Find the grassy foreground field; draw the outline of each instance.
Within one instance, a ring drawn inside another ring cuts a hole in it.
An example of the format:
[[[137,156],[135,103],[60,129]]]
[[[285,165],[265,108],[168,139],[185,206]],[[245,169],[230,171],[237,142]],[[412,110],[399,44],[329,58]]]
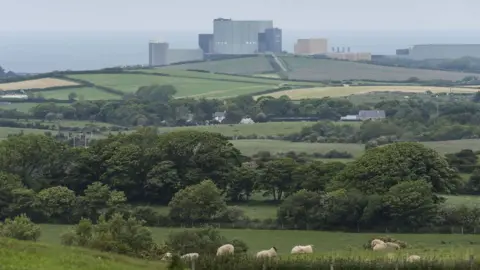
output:
[[[305,245],[310,244],[314,244],[316,252],[335,254],[339,256],[360,256],[363,254],[371,254],[374,252],[363,250],[362,245],[367,242],[370,238],[378,236],[387,235],[380,233],[348,233],[316,231],[297,231],[277,230],[225,229],[219,229],[222,235],[230,239],[236,238],[245,241],[249,247],[251,254],[260,250],[267,249],[273,246],[277,247],[280,255],[284,255],[288,254],[293,246],[301,244]],[[417,252],[421,255],[436,252],[452,253],[458,250],[474,252],[480,252],[480,235],[433,234],[387,234],[390,236],[408,243],[409,247],[407,252]],[[65,225],[42,225],[42,235],[40,241],[51,244],[59,244],[60,240],[59,235],[70,227]],[[165,241],[170,233],[186,230],[181,228],[151,228],[154,238],[157,243],[161,243]],[[442,241],[446,243],[442,245]],[[472,245],[471,242],[476,243]]]
[[[436,80],[440,79],[453,81],[460,80],[467,76],[475,76],[475,74],[470,73],[454,72],[434,70],[393,67],[389,67],[363,63],[324,59],[316,59],[304,57],[280,56],[286,62],[288,67],[292,70],[289,74],[289,79],[321,81],[322,80],[365,80],[388,81],[405,81],[413,77],[423,80]]]
[[[209,80],[193,78],[174,77],[149,75],[143,74],[83,74],[79,75],[69,75],[70,78],[78,79],[91,82],[96,85],[112,88],[127,93],[133,93],[137,91],[139,87],[151,85],[155,84],[164,85],[170,84],[176,87],[178,92],[176,97],[214,97],[218,98],[234,96],[241,94],[250,94],[269,89],[277,88],[278,83],[273,80],[271,85],[254,83],[255,82],[236,82]]]
[[[41,89],[53,87],[57,87],[72,86],[79,85],[78,83],[66,80],[59,79],[53,78],[43,78],[41,79],[29,80],[17,82],[5,83],[0,83],[0,90],[10,90],[33,89]]]
[[[267,94],[267,96],[271,96],[276,98],[285,95],[293,99],[321,98],[326,97],[337,97],[372,93],[391,92],[414,93],[424,93],[429,90],[433,93],[447,93],[451,91],[455,93],[474,93],[478,91],[477,89],[464,88],[458,87],[451,88],[447,87],[437,87],[415,86],[350,86],[348,87],[322,87],[299,89],[281,91]]]
[[[161,270],[166,269],[166,265],[162,263],[136,259],[109,253],[100,252],[92,250],[54,245],[50,245],[25,241],[19,241],[10,239],[0,238],[0,269],[5,270],[67,270],[109,270],[113,269],[120,270],[138,270],[142,269],[157,270]]]

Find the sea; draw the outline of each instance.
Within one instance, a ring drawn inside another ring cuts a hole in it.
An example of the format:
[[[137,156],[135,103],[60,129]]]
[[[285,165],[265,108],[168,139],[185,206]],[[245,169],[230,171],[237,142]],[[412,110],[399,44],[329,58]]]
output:
[[[154,39],[169,42],[171,48],[198,48],[197,36],[199,32],[206,33],[210,31],[187,31],[179,32],[157,31],[131,31],[127,32],[117,31],[96,31],[56,32],[42,31],[30,32],[24,31],[22,32],[0,32],[0,64],[4,69],[19,73],[40,73],[58,70],[82,70],[97,69],[122,65],[140,65],[148,63],[148,41]],[[328,38],[330,47],[349,47],[351,52],[369,52],[373,54],[394,55],[396,49],[407,48],[417,44],[480,44],[480,31],[345,31],[313,31],[287,30],[283,29],[283,49],[292,52],[295,41],[299,38]]]

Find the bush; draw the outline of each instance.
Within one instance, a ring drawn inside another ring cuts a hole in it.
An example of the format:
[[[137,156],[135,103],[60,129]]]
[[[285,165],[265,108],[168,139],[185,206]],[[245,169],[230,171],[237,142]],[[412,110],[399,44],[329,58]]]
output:
[[[137,219],[138,220],[143,220],[147,226],[157,226],[159,222],[159,216],[155,209],[151,207],[145,206],[140,206],[133,208],[131,215],[133,217]]]
[[[174,233],[170,234],[166,242],[166,246],[172,251],[180,254],[184,254],[194,252],[201,253],[207,255],[209,254],[212,255],[216,254],[217,249],[228,242],[226,238],[220,235],[218,231],[210,227],[199,230],[186,230],[182,232]],[[247,248],[245,243],[238,242],[238,239],[237,242],[240,246],[242,250]]]
[[[25,214],[21,214],[23,215],[18,216],[13,219],[6,219],[5,222],[0,225],[0,234],[2,237],[15,238],[13,239],[24,240],[37,241],[41,234],[40,227],[32,222]]]

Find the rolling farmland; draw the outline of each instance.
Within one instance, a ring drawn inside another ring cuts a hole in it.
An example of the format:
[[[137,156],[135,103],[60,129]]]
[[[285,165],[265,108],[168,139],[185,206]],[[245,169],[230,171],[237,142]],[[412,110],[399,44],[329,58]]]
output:
[[[50,99],[67,100],[70,93],[74,93],[77,95],[77,99],[90,100],[108,100],[121,99],[121,95],[117,95],[92,87],[80,87],[78,88],[60,89],[56,90],[46,91],[42,91],[36,92],[37,95],[40,94],[46,99]]]
[[[387,81],[404,81],[409,79],[415,77],[421,80],[448,80],[453,81],[460,80],[467,76],[477,76],[479,74],[421,69],[417,69],[393,67],[389,67],[363,63],[323,59],[317,59],[302,57],[283,56],[282,58],[287,64],[291,72],[289,72],[289,78],[295,80],[312,80],[316,81],[329,80],[364,80]]]
[[[447,93],[451,91],[455,93],[474,93],[478,91],[477,89],[473,89],[460,87],[452,87],[454,88],[445,87],[412,86],[355,86],[343,87],[320,87],[300,89],[286,90],[267,94],[268,96],[277,97],[285,95],[293,99],[321,98],[326,97],[337,97],[363,94],[379,92],[391,92],[414,93],[423,93],[430,91],[433,93]]]
[[[15,90],[30,89],[42,89],[46,88],[57,87],[74,86],[79,85],[78,83],[71,81],[53,78],[41,78],[43,79],[38,79],[22,81],[17,82],[5,83],[0,83],[0,90],[7,91]]]

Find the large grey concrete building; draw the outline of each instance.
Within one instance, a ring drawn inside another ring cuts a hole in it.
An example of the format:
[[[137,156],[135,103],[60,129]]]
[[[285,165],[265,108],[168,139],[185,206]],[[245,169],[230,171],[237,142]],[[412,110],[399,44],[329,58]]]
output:
[[[397,50],[397,57],[403,57],[414,60],[437,59],[456,59],[464,57],[473,57],[480,58],[480,44],[425,44],[421,45],[416,45],[411,48],[407,49],[401,49]]]
[[[217,54],[254,54],[259,52],[259,33],[264,33],[268,29],[273,28],[273,21],[269,20],[261,21],[238,21],[220,18],[221,19],[215,19],[213,23],[213,52]]]
[[[172,64],[174,63],[191,61],[202,60],[204,59],[204,55],[202,49],[175,49],[169,48],[169,44],[165,42],[155,41],[150,41],[149,46],[149,66],[159,66]]]
[[[203,51],[206,55],[207,54],[213,53],[213,34],[199,34],[198,39],[199,46]]]

